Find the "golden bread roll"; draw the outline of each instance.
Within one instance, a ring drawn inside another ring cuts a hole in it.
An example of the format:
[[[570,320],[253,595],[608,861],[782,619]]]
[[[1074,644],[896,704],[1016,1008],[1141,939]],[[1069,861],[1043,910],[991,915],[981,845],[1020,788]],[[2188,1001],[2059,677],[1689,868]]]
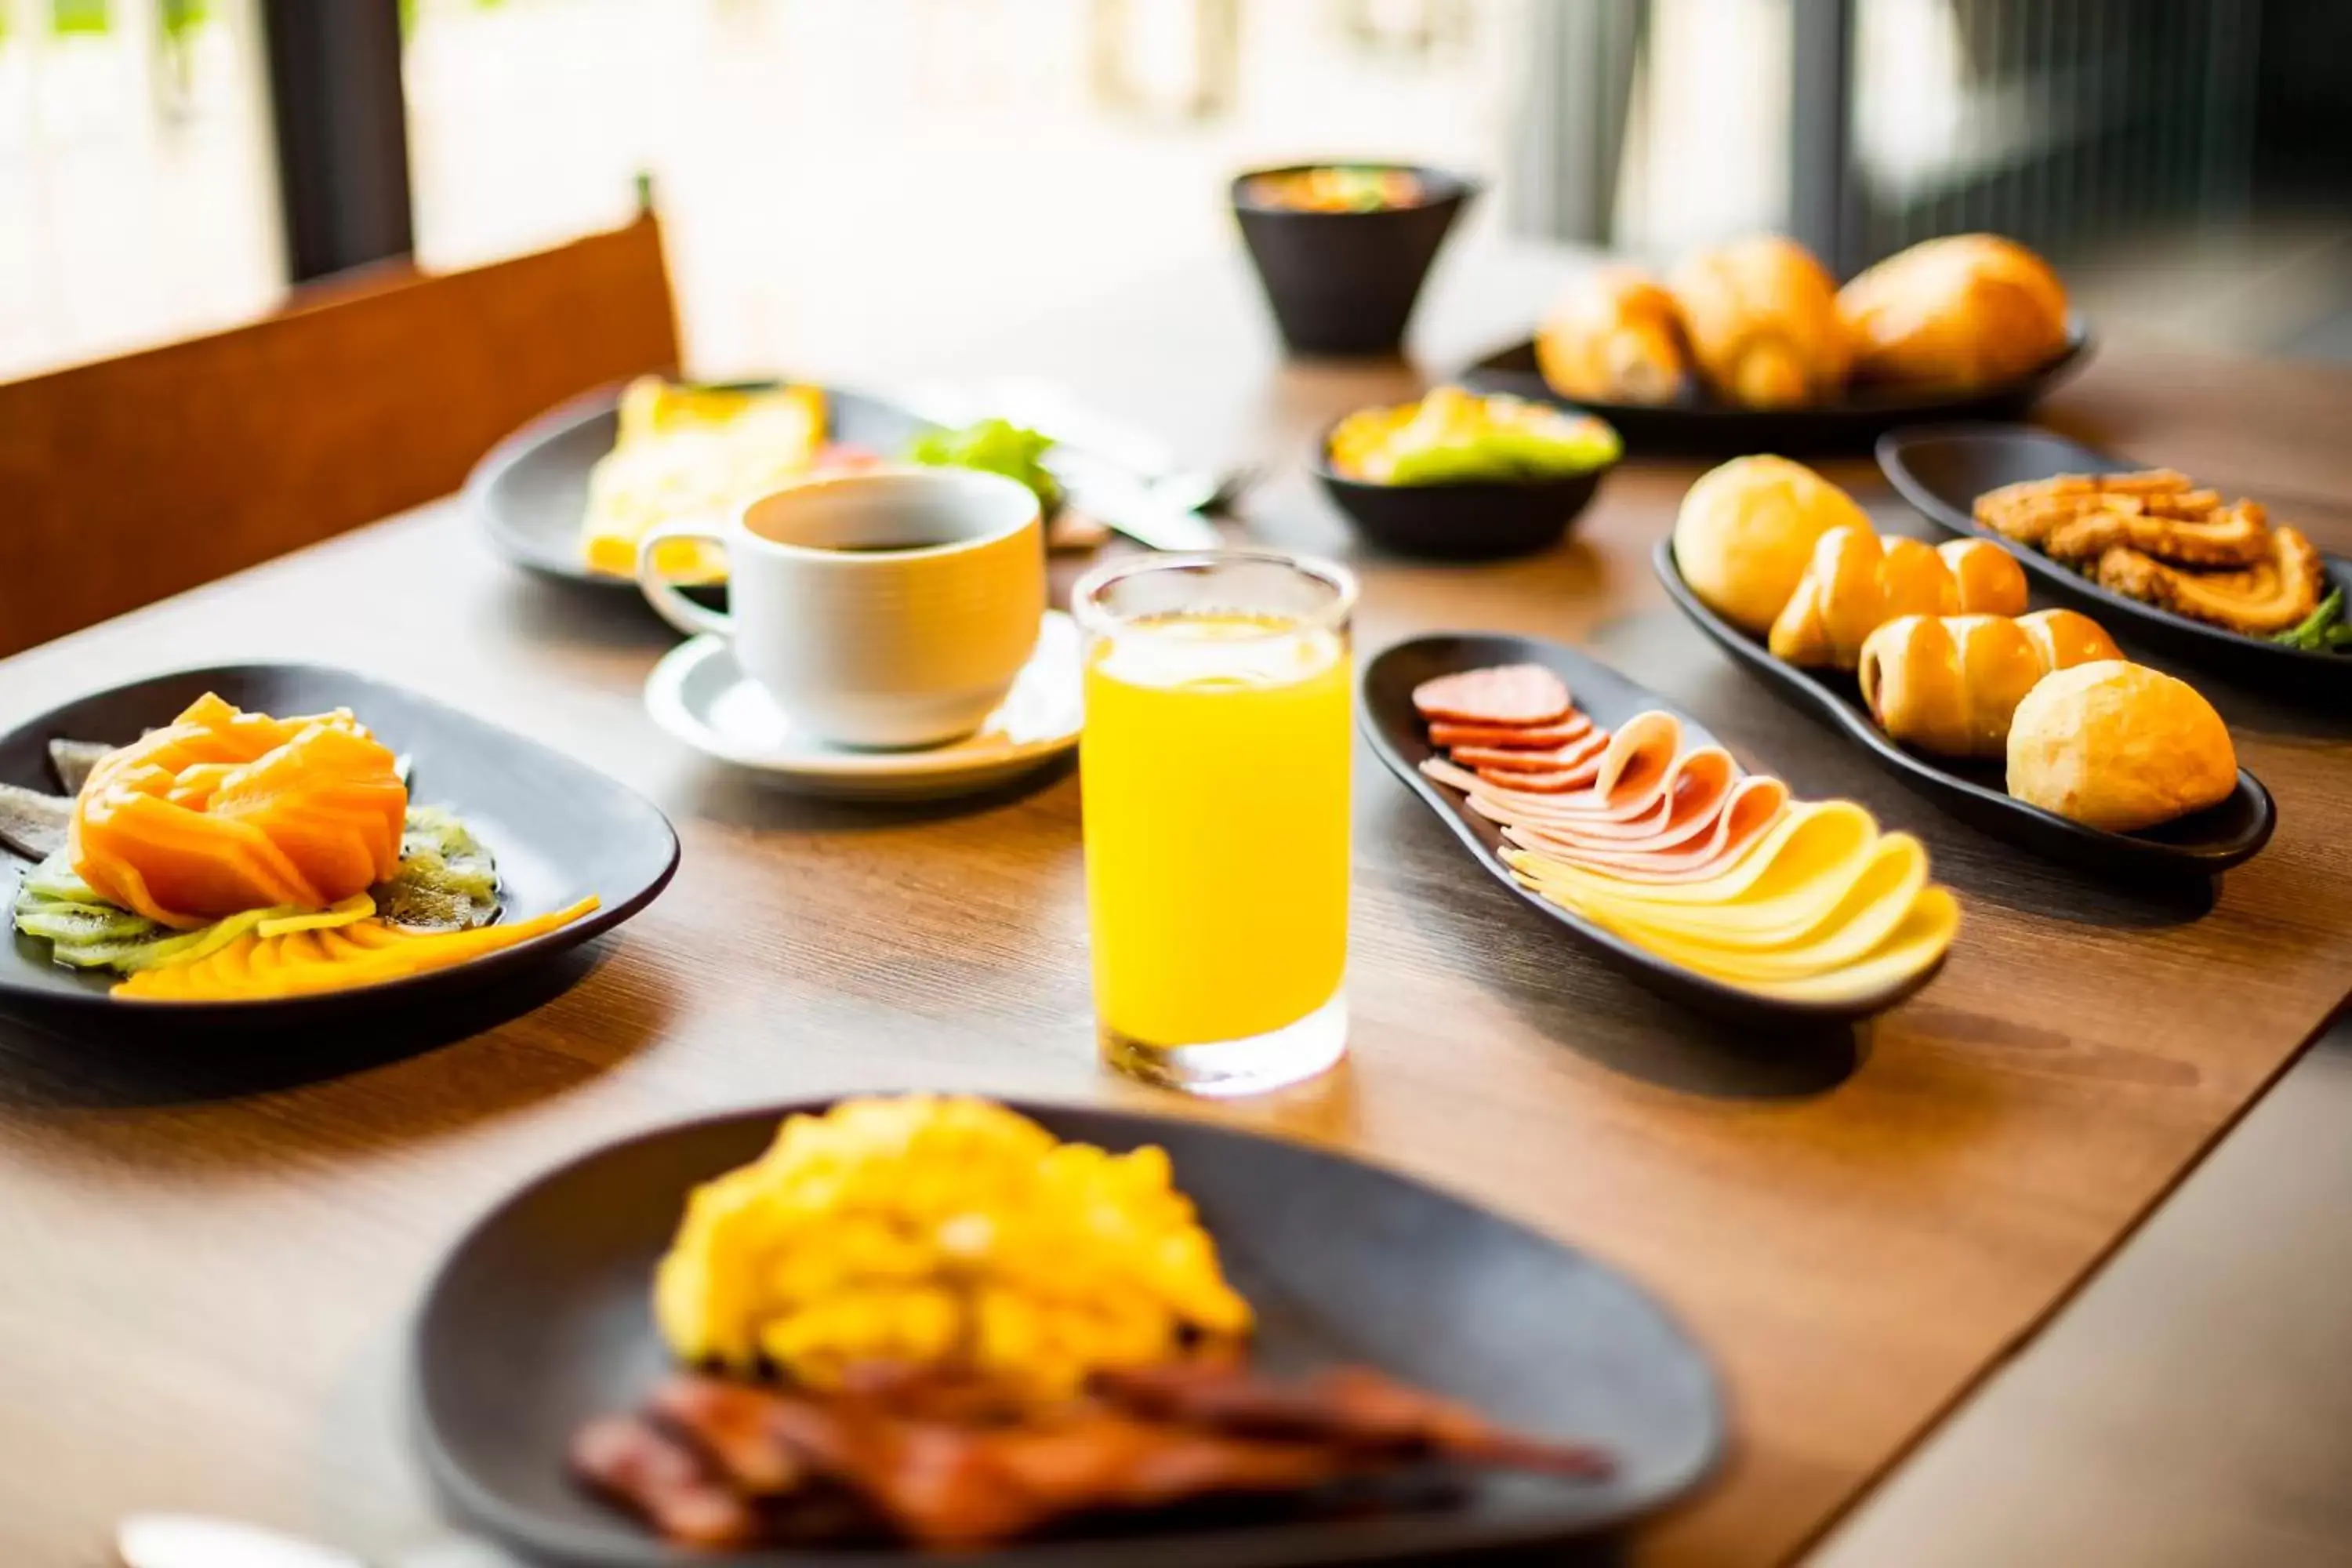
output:
[[[1869,529],[1867,515],[1844,492],[1802,465],[1771,455],[1735,458],[1705,474],[1685,492],[1673,535],[1675,563],[1686,583],[1702,601],[1748,632],[1761,632],[1770,626],[1803,575],[1819,537],[1835,527]]]
[[[1656,279],[1635,267],[1612,263],[1595,268],[1576,279],[1559,298],[1539,329],[1535,343],[1538,366],[1548,384],[1561,396],[1580,401],[1661,404],[1679,399],[1689,386],[1690,371],[1679,311],[1673,296]]]
[[[2021,617],[1978,613],[1942,616],[1908,615],[1888,621],[1871,633],[1863,645],[1857,674],[1864,699],[1878,723],[1892,738],[1921,751],[1946,756],[2002,756],[2014,709],[2043,677],[2079,663],[2121,657],[2097,623],[2069,610],[2047,610]]]
[[[1865,639],[1886,622],[1901,616],[2014,615],[2026,605],[2026,587],[2021,569],[2004,549],[1982,540],[1956,540],[1934,548],[1914,538],[1877,536],[1866,524],[1832,530],[1820,537],[1804,573],[1769,630],[1768,643],[1775,656],[1800,666],[1855,668]]]
[[[2033,251],[1990,234],[1969,234],[1925,241],[1881,262],[1847,282],[1836,301],[1853,347],[1855,378],[1967,390],[2010,380],[2054,358],[2066,345],[2067,296],[2055,273]]]
[[[2014,710],[2007,747],[2007,786],[2011,796],[2093,826],[2116,832],[2135,832],[2215,805],[2234,792],[2237,766],[2228,729],[2211,705],[2191,687],[2168,674],[2121,660],[2091,661],[2051,675],[2034,686]]]
[[[1846,383],[1852,351],[1848,333],[1838,314],[1834,285],[1821,266],[1802,247],[1780,236],[1756,236],[1692,256],[1675,269],[1669,281],[1681,310],[1691,352],[1706,382],[1718,398],[1739,406],[1763,408],[1801,406],[1834,398]]]

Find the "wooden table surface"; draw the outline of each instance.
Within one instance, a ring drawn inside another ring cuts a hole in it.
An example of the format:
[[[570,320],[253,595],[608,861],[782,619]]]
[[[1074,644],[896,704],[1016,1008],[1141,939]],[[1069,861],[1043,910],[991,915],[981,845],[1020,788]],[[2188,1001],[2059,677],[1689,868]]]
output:
[[[1921,997],[1853,1038],[1744,1037],[1661,1004],[1605,970],[1476,870],[1416,801],[1359,754],[1350,1065],[1318,1083],[1258,1102],[1190,1110],[1361,1151],[1524,1217],[1630,1270],[1679,1312],[1727,1374],[1736,1443],[1718,1482],[1636,1541],[1647,1563],[1764,1564],[1791,1558],[2050,1313],[2260,1092],[2352,991],[2352,910],[2340,896],[2352,795],[2352,724],[2204,680],[2281,808],[2273,845],[2205,900],[2110,889],[1953,823],[1732,668],[1663,604],[1645,563],[1695,467],[1631,464],[1612,479],[1571,542],[1532,562],[1454,569],[1362,556],[1296,471],[1303,437],[1348,405],[1410,390],[1412,370],[1281,366],[1238,268],[1206,268],[944,357],[940,374],[1045,374],[1213,458],[1282,461],[1253,515],[1252,538],[1350,556],[1362,574],[1361,646],[1438,627],[1509,630],[1576,641],[1660,690],[1807,795],[1850,795],[1925,839],[1967,913],[1948,969]],[[559,590],[508,570],[450,507],[400,519],[0,664],[0,727],[84,691],[167,668],[258,657],[331,660],[404,682],[583,757],[658,801],[686,842],[677,880],[648,911],[543,982],[451,1016],[246,1055],[0,1025],[0,1452],[40,1458],[0,1469],[0,1561],[93,1563],[118,1512],[163,1506],[245,1515],[383,1552],[433,1528],[399,1426],[400,1334],[425,1271],[468,1220],[535,1170],[598,1141],[698,1110],[869,1088],[940,1087],[1188,1109],[1099,1072],[1090,1037],[1076,781],[1066,773],[978,802],[910,809],[814,804],[772,794],[668,742],[641,711],[639,683],[670,639],[635,605]],[[2336,549],[2352,543],[2352,380],[2308,369],[2193,361],[2113,345],[2049,409],[2068,430],[2272,500]],[[1524,322],[1564,264],[1537,253],[1463,254],[1442,266],[1420,342],[1430,365],[1454,363]],[[1865,465],[1830,468],[1891,520],[1894,509]]]

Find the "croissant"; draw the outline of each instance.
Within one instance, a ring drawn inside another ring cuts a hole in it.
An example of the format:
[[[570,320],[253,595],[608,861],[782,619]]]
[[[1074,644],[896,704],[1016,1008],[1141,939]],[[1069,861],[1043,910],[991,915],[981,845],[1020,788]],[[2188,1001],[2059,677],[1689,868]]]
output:
[[[2122,657],[2098,624],[2073,611],[2054,609],[2015,617],[1995,615],[1904,616],[1880,626],[1864,643],[1858,672],[1863,699],[1880,725],[1894,740],[1939,756],[2004,756],[2012,712],[2029,691],[2046,675],[2084,663]]]
[[[1717,398],[1737,406],[1757,408],[1794,407],[1829,401],[1843,390],[1850,365],[1853,342],[1838,315],[1834,286],[1818,261],[1794,241],[1765,234],[1700,252],[1685,260],[1669,279],[1699,371]]]
[[[1573,401],[1664,404],[1680,398],[1691,379],[1680,314],[1673,296],[1651,276],[1628,265],[1603,265],[1578,279],[1557,302],[1537,335],[1536,353],[1542,376],[1554,392]]]
[[[1969,390],[2011,379],[2053,358],[2066,347],[2068,304],[2063,286],[2042,258],[2018,244],[1991,235],[1971,234],[1927,240],[1877,264],[1847,283],[1837,296],[1837,306],[1855,345],[1855,379]]]
[[[1769,647],[1775,656],[1800,666],[1854,668],[1865,638],[1889,620],[1906,615],[1944,616],[1961,614],[2014,615],[2025,609],[2027,592],[2022,570],[2006,549],[1987,540],[1955,540],[1935,547],[1907,537],[1881,538],[1866,529],[1842,527],[1824,532],[1816,542],[1811,563],[1769,631]]]

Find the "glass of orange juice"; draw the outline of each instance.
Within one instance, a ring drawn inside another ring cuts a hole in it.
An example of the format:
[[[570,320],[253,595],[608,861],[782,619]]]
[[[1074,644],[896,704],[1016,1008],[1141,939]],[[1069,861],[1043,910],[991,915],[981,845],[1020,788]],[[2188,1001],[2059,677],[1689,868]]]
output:
[[[1160,1085],[1206,1094],[1244,1094],[1295,1081],[1330,1067],[1346,1047],[1344,981],[1349,875],[1352,577],[1339,566],[1266,552],[1140,556],[1099,567],[1077,584],[1073,607],[1086,636],[1081,784],[1095,1002],[1102,1052],[1113,1066]]]

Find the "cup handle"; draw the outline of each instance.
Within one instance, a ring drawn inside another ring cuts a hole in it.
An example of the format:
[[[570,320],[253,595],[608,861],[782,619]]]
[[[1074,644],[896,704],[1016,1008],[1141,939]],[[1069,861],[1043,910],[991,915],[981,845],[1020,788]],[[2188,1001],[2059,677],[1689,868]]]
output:
[[[656,563],[658,543],[672,540],[694,540],[725,543],[725,535],[716,527],[701,521],[677,520],[654,525],[639,540],[635,568],[637,583],[649,604],[670,626],[689,636],[704,635],[732,636],[732,616],[708,608],[690,601],[675,584],[660,574]]]

